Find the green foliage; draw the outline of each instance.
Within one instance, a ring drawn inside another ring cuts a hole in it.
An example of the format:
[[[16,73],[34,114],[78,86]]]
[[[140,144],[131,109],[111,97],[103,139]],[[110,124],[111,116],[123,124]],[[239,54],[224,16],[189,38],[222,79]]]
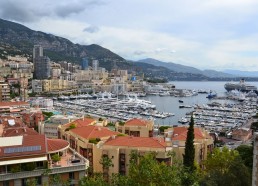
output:
[[[100,141],[102,140],[99,138],[90,138],[89,140],[89,144],[90,143],[96,144]]]
[[[112,159],[107,156],[108,155],[103,155],[99,162],[102,166],[104,170],[105,169],[106,169],[112,166],[114,166],[112,162]]]
[[[121,134],[117,134],[117,136],[128,136],[126,134],[120,133]]]
[[[111,122],[110,121],[107,125],[107,127],[115,127],[115,124]]]
[[[53,162],[57,162],[61,160],[61,157],[57,154],[55,154],[51,156],[51,158]]]
[[[27,163],[21,164],[21,169],[24,171],[31,171],[35,169],[36,167],[36,166],[35,162],[31,162]]]
[[[34,92],[30,93],[28,93],[28,96],[30,97],[34,97],[38,94]]]
[[[165,130],[172,127],[168,126],[160,126],[159,129],[160,133],[164,133]]]
[[[234,150],[229,150],[228,148],[224,147],[222,149],[216,148],[214,149],[213,153],[209,155],[207,159],[204,163],[205,169],[205,174],[201,182],[201,184],[206,186],[213,185],[223,186],[225,185],[230,186],[234,186],[251,185],[251,176],[250,172],[247,167],[243,163],[239,154],[238,151]]]
[[[253,146],[243,145],[238,146],[235,150],[237,150],[246,167],[248,167],[250,170],[251,171],[253,167]]]
[[[72,123],[69,127],[64,130],[66,131],[70,131],[68,130],[75,129],[76,128],[76,124],[74,123]]]
[[[17,165],[12,165],[11,168],[11,172],[14,173],[22,171],[21,170],[20,165],[16,164]]]
[[[91,176],[84,177],[79,181],[79,185],[82,186],[108,186],[109,184],[104,180],[103,175],[102,173],[95,173]]]
[[[121,121],[118,122],[119,126],[124,126],[125,124],[125,122]]]
[[[47,119],[54,115],[52,112],[46,112],[44,111],[42,112],[44,116],[46,116]]]
[[[191,171],[195,169],[194,162],[195,156],[194,139],[194,120],[192,115],[188,130],[187,135],[185,146],[185,154],[183,156],[183,162],[184,166],[190,170]]]
[[[29,186],[36,186],[37,184],[37,180],[34,178],[28,178],[26,181],[26,185]]]

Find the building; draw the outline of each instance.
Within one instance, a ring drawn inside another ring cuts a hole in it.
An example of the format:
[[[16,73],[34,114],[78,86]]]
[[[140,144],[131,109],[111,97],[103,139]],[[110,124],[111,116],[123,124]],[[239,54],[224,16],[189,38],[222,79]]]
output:
[[[0,83],[0,102],[7,101],[11,100],[10,99],[10,86],[6,83],[2,81]]]
[[[238,140],[244,142],[245,142],[250,139],[252,138],[252,129],[248,128],[242,128],[244,127],[233,130],[231,136],[232,134],[232,139]]]
[[[97,60],[93,60],[92,63],[92,67],[93,71],[97,71],[99,67],[99,61]]]
[[[34,79],[48,79],[50,76],[51,68],[50,64],[50,60],[47,56],[43,56],[43,48],[39,45],[35,45],[33,49],[33,54],[34,72]]]
[[[129,120],[124,123],[120,122],[116,123],[116,131],[132,136],[139,137],[153,137],[154,121],[152,120],[146,120],[135,118]]]
[[[36,58],[43,57],[43,47],[40,45],[34,45],[33,52],[33,63],[35,63]]]
[[[59,138],[69,141],[71,147],[81,154],[81,155],[89,160],[90,172],[98,172],[102,171],[102,169],[99,163],[101,157],[102,151],[99,147],[99,144],[102,143],[108,139],[112,136],[119,134],[118,132],[112,131],[105,127],[95,126],[94,125],[82,126],[82,124],[73,125],[74,121],[72,123],[66,126],[65,125],[61,126],[58,130],[59,134]]]
[[[88,68],[88,59],[87,58],[83,58],[81,62],[81,69],[83,70],[87,70]]]
[[[183,155],[185,151],[185,144],[187,136],[188,127],[184,126],[180,127],[176,127],[165,130],[164,134],[167,145],[173,147],[173,151],[175,152],[176,156],[179,160],[183,160]],[[207,154],[212,151],[213,147],[213,139],[209,134],[208,132],[201,128],[194,127],[194,137],[195,157],[195,161],[200,164],[203,160],[207,158]]]
[[[168,153],[173,149],[171,147],[167,147],[165,142],[163,138],[138,137],[128,136],[114,136],[110,138],[101,146],[102,152],[101,157],[105,156],[110,158],[111,159],[114,166],[104,169],[100,166],[101,172],[103,172],[105,176],[109,175],[110,176],[114,173],[119,173],[122,175],[127,175],[129,171],[130,158],[130,154],[134,151],[141,155],[143,155],[146,153],[155,152],[156,154],[156,160],[160,162],[164,162],[169,165],[172,163],[171,158]]]
[[[253,163],[252,178],[252,186],[257,186],[258,184],[258,133],[254,133],[254,139],[253,137],[254,141],[253,156]]]
[[[41,84],[43,84],[41,80],[39,80],[33,79],[32,82],[32,91],[35,93],[41,93],[43,91],[42,88],[43,85]]]
[[[30,108],[30,104],[26,102],[22,101],[18,101],[14,102],[0,102],[0,114],[7,113],[17,113],[21,112]]]
[[[78,119],[78,117],[66,115],[55,115],[48,118],[50,119],[39,124],[39,133],[44,134],[49,138],[58,138],[58,126],[61,125],[69,123]]]
[[[0,137],[0,185],[13,185],[18,186],[29,185],[29,183],[33,183],[36,185],[56,185],[53,178],[58,174],[60,177],[59,182],[62,180],[66,181],[71,180],[70,185],[78,185],[78,180],[84,177],[88,166],[88,161],[69,147],[69,143],[67,141],[58,139],[48,139],[43,135],[29,135],[5,137]]]
[[[50,71],[51,72],[50,60],[47,56],[43,56],[43,57],[36,58],[34,64],[34,78],[37,79],[47,79],[51,77]]]

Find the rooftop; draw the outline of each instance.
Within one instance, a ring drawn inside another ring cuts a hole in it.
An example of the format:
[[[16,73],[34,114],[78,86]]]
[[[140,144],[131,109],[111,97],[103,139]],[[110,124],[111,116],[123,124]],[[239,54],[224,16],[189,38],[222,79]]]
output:
[[[60,151],[68,148],[69,146],[69,142],[66,141],[61,139],[47,139],[48,151],[48,153],[52,153]]]
[[[104,143],[104,145],[117,146],[135,147],[140,147],[157,148],[165,148],[166,146],[165,142],[163,138],[159,138],[141,137],[123,136],[116,136],[114,139],[110,138],[109,140]]]
[[[126,120],[125,126],[147,126],[148,122],[148,121],[136,118],[132,118],[134,119],[131,119],[127,121]]]
[[[108,137],[110,136],[120,134],[117,132],[112,131],[105,127],[95,126],[85,126],[87,127],[82,127],[69,130],[71,131],[71,132],[76,134],[82,137],[83,138],[88,139],[95,138]]]
[[[13,106],[17,106],[20,105],[18,106],[25,105],[29,105],[29,103],[22,101],[17,101],[15,102],[0,102],[0,107]]]
[[[187,137],[188,127],[174,127],[173,130],[172,140],[176,140],[185,141]],[[197,139],[204,139],[206,138],[205,135],[200,128],[194,128],[194,138]]]
[[[95,119],[89,118],[86,118],[82,119],[78,119],[62,126],[67,127],[68,127],[73,124],[77,125],[76,126],[76,128],[88,126],[89,125],[96,121]]]

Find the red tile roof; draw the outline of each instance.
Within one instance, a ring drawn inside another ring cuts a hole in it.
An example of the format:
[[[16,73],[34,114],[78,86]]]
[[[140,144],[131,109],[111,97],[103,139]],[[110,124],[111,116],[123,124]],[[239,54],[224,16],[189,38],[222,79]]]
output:
[[[23,105],[29,105],[29,103],[22,101],[18,101],[16,102],[0,102],[0,107],[11,106],[15,106],[20,105],[18,106]]]
[[[0,159],[12,157],[30,155],[46,154],[47,152],[47,145],[46,140],[47,142],[45,135],[29,135],[27,136],[23,136],[22,145],[18,145],[10,146],[0,147]],[[9,148],[15,148],[17,149],[19,147],[29,147],[32,146],[40,146],[40,150],[28,151],[21,152],[5,153],[5,148],[6,150]],[[5,137],[8,138],[12,138],[10,137]]]
[[[35,135],[39,135],[39,133],[33,129],[32,128],[24,127],[20,127],[18,128],[9,128],[3,131],[3,135],[1,136],[5,137],[18,136]]]
[[[61,150],[69,147],[69,142],[66,141],[61,139],[47,139],[48,151],[48,153],[55,152],[55,151],[59,151]]]
[[[120,134],[117,132],[112,131],[105,127],[93,126],[85,126],[87,127],[82,127],[69,130],[71,131],[71,132],[76,134],[82,137],[83,138],[87,139],[96,138],[108,137],[110,136]]]
[[[83,119],[78,119],[67,124],[63,125],[63,126],[67,128],[68,127],[72,124],[75,124],[77,129],[79,127],[84,127],[89,125],[96,121],[95,119],[89,118],[85,118]]]
[[[186,140],[187,136],[188,127],[174,127],[173,131],[172,140],[186,141],[184,140]],[[205,136],[200,128],[194,128],[194,133],[195,139],[205,139]]]
[[[147,121],[140,119],[136,118],[132,118],[134,119],[131,119],[127,121],[126,120],[125,126],[146,126],[147,125]]]
[[[159,138],[141,137],[123,136],[116,136],[115,139],[110,138],[109,140],[104,143],[104,145],[117,146],[137,147],[141,147],[156,148],[164,148],[166,147],[165,142],[163,138]]]

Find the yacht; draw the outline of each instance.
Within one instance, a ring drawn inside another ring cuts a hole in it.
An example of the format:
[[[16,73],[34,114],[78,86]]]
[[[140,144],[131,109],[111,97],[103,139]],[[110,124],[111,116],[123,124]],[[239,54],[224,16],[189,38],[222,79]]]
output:
[[[244,92],[246,92],[253,91],[257,93],[257,88],[256,86],[245,83],[245,80],[243,79],[241,79],[239,83],[235,83],[231,82],[225,84],[224,87],[227,91],[238,90]]]

